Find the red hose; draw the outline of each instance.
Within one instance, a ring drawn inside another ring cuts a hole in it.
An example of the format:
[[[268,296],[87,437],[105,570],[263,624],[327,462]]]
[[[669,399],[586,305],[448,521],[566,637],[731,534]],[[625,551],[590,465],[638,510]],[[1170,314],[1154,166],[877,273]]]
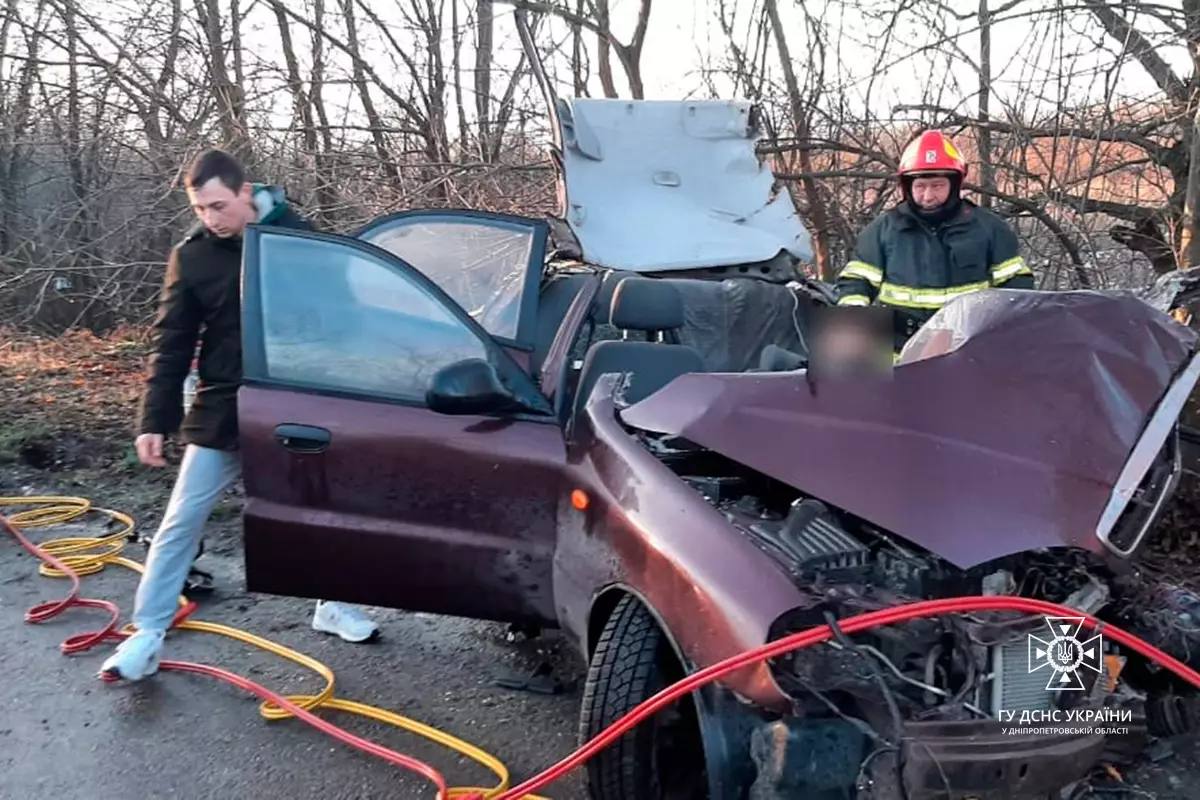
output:
[[[637,706],[578,750],[535,777],[498,796],[493,800],[515,800],[544,787],[584,763],[642,721],[676,700],[700,687],[748,665],[829,640],[834,635],[829,626],[824,625],[790,635],[729,658],[697,672],[666,688]],[[1196,688],[1200,688],[1200,674],[1168,654],[1131,634],[1082,612],[1051,602],[1008,596],[969,596],[917,602],[853,616],[838,621],[839,629],[848,634],[919,618],[977,611],[1016,611],[1052,616],[1083,617],[1084,627],[1093,630],[1103,629],[1105,635],[1170,670]]]
[[[355,735],[315,715],[262,685],[234,673],[212,666],[190,662],[163,660],[159,669],[200,674],[219,679],[288,710],[294,716],[339,741],[418,774],[437,786],[439,798],[446,798],[447,784],[441,773],[426,763]],[[71,591],[61,600],[39,604],[26,613],[25,620],[32,623],[44,622],[72,607],[103,609],[110,614],[110,620],[103,629],[73,636],[61,645],[62,652],[69,654],[81,652],[104,641],[122,639],[126,636],[116,630],[120,612],[115,604],[107,601],[79,597],[80,583],[78,575],[59,559],[31,542],[4,516],[0,514],[0,525],[16,538],[27,551],[65,574],[72,583]],[[196,603],[188,603],[177,612],[172,624],[178,624],[195,610]]]
[[[160,669],[193,673],[216,678],[242,689],[287,710],[297,718],[339,741],[398,766],[421,775],[438,788],[438,798],[446,798],[447,786],[444,776],[433,767],[419,760],[353,734],[325,720],[293,703],[283,696],[243,676],[212,666],[190,662],[161,661]]]
[[[1085,628],[1097,631],[1167,669],[1200,690],[1200,673],[1160,649],[1117,627],[1069,607],[1045,601],[1011,596],[969,596],[911,603],[848,617],[837,623],[846,635],[920,618],[981,611],[1011,611],[1043,615],[1081,617]],[[643,702],[579,749],[540,774],[497,796],[494,800],[517,800],[546,786],[582,764],[657,711],[697,689],[746,666],[831,639],[834,631],[824,624],[789,636],[734,656],[699,671],[670,686]],[[297,718],[344,743],[425,777],[438,787],[440,799],[446,796],[446,781],[432,766],[350,733],[293,704],[284,697],[242,676],[211,666],[188,662],[162,661],[161,669],[195,673],[217,678],[289,710]],[[0,523],[32,554],[67,574],[72,582],[71,592],[61,601],[40,604],[25,615],[28,622],[42,622],[72,607],[102,608],[112,615],[109,624],[99,631],[70,637],[62,646],[64,652],[79,652],[104,640],[122,638],[115,630],[119,613],[113,602],[79,598],[80,579],[66,565],[28,540],[1,514]],[[177,614],[176,622],[192,612],[194,603]]]
[[[63,573],[71,583],[71,589],[64,598],[39,604],[29,609],[24,616],[26,622],[35,624],[47,621],[73,607],[102,609],[109,614],[109,622],[101,629],[72,636],[61,643],[60,648],[64,654],[69,655],[84,652],[105,641],[121,641],[128,635],[117,631],[120,614],[118,606],[110,601],[79,597],[81,583],[77,573],[51,554],[29,541],[4,515],[0,515],[0,525],[18,540],[28,552]],[[196,608],[195,602],[189,602],[176,613],[172,625],[177,624],[188,617]]]

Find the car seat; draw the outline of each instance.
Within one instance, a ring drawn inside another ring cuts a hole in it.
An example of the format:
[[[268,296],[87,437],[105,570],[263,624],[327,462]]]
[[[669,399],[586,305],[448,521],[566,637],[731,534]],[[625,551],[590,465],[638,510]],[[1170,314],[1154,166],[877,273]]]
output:
[[[613,293],[610,315],[612,325],[621,330],[626,339],[595,342],[588,350],[582,365],[574,399],[572,419],[582,411],[600,377],[606,374],[620,373],[629,375],[624,397],[626,403],[633,404],[653,394],[680,375],[704,371],[703,360],[697,349],[668,341],[677,341],[678,330],[684,323],[684,305],[678,290],[664,279],[632,278],[621,280]],[[646,334],[647,341],[628,340],[630,331]]]

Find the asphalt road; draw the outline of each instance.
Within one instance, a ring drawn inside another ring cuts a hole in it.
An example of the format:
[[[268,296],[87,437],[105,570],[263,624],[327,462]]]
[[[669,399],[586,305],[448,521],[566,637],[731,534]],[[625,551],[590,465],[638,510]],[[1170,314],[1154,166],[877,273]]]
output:
[[[36,575],[36,561],[0,534],[0,637],[4,679],[0,683],[0,798],[75,800],[158,798],[431,798],[428,783],[336,742],[294,720],[268,722],[258,717],[256,700],[234,688],[201,676],[163,672],[137,685],[106,685],[94,677],[109,648],[73,657],[62,656],[57,645],[73,633],[93,629],[101,614],[78,608],[42,626],[23,623],[23,612],[37,602],[60,597],[67,584]],[[564,641],[554,635],[509,643],[505,626],[372,608],[384,634],[378,643],[352,645],[310,630],[311,601],[244,593],[236,517],[231,515],[211,529],[202,562],[216,575],[217,591],[203,599],[197,618],[231,624],[269,637],[319,659],[336,670],[339,696],[379,705],[449,731],[497,755],[520,780],[571,751],[575,742],[582,665]],[[181,631],[168,638],[168,657],[221,665],[277,689],[301,693],[318,689],[320,680],[297,666],[220,637]],[[452,785],[493,785],[487,771],[404,732],[333,711],[327,715],[352,731],[424,759],[444,772]],[[495,687],[499,676],[533,671],[543,661],[553,664],[556,676],[577,686],[553,697]],[[84,596],[115,600],[128,612],[137,580],[132,572],[111,566],[105,573],[84,579]],[[581,775],[575,774],[544,792],[554,798],[584,798]],[[32,532],[38,541],[72,532],[62,528]],[[130,547],[127,553],[141,561],[144,548]],[[39,492],[71,487],[37,486]]]

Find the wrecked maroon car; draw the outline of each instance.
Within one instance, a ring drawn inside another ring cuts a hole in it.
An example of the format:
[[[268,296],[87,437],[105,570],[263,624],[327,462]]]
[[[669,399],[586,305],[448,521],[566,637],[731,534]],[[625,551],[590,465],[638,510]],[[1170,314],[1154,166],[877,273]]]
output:
[[[1125,625],[1183,660],[1200,665],[1200,632],[1177,621],[1200,599],[1143,571],[1140,560],[1182,472],[1179,415],[1200,374],[1196,334],[1149,301],[1129,293],[984,291],[952,301],[910,342],[890,377],[864,381],[812,377],[805,368],[811,313],[831,300],[827,289],[790,269],[807,243],[787,199],[752,162],[754,131],[745,105],[589,102],[563,106],[566,219],[553,222],[477,212],[433,211],[390,215],[347,237],[253,227],[244,248],[244,384],[240,397],[246,567],[250,590],[562,628],[589,663],[580,734],[588,738],[673,680],[774,638],[837,618],[924,598],[1006,593],[1052,600]],[[1180,732],[1191,715],[1192,695],[1162,672],[1099,641],[1066,686],[1050,686],[1032,645],[1047,621],[1008,614],[977,614],[918,621],[842,639],[736,673],[643,725],[588,764],[593,798],[1045,798],[1084,779],[1100,759],[1137,755],[1149,735]],[[652,259],[622,235],[610,203],[614,183],[630,187],[621,215],[663,210]],[[1057,709],[1128,719],[1117,733],[1014,726]],[[680,147],[642,152],[627,144],[657,125],[658,140],[674,130]],[[735,186],[714,192],[713,171]]]

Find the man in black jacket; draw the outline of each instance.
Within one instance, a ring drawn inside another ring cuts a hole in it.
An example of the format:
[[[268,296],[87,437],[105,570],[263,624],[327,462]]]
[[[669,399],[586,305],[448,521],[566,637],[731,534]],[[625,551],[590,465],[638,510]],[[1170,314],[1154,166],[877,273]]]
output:
[[[137,630],[102,666],[102,673],[136,681],[157,671],[164,636],[176,613],[178,600],[213,506],[240,474],[236,400],[242,372],[240,287],[242,238],[245,228],[253,223],[311,230],[311,225],[291,209],[281,189],[249,183],[239,162],[224,151],[208,150],[195,160],[185,180],[189,198],[199,222],[169,256],[155,329],[155,350],[140,408],[136,449],[140,461],[151,467],[166,467],[163,451],[165,438],[178,430],[187,446],[167,510],[152,543],[136,596],[133,623]],[[378,633],[375,624],[354,606],[318,601],[312,627],[350,641],[365,641]],[[188,413],[184,414],[182,390],[199,341],[199,389]]]
[[[939,131],[926,131],[909,144],[902,156],[899,173],[904,202],[876,219],[860,234],[853,258],[838,275],[838,306],[883,305],[893,310],[895,327],[894,345],[896,352],[942,305],[959,296],[988,288],[1033,289],[1033,274],[1020,255],[1018,237],[1001,218],[959,196],[967,165],[954,144]]]

